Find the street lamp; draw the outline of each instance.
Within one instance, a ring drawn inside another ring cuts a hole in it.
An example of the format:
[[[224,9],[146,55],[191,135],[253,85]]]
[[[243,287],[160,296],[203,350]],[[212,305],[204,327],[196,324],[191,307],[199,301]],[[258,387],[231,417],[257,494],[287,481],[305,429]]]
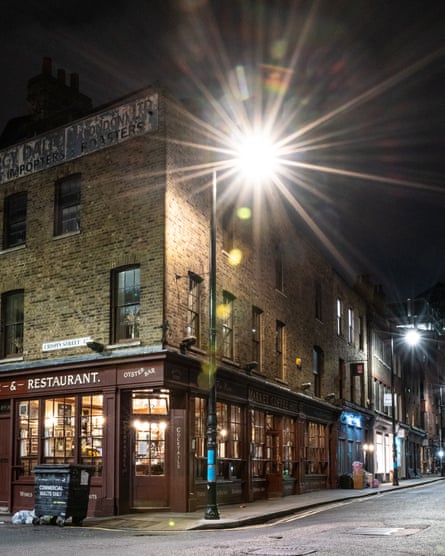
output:
[[[216,479],[217,449],[217,426],[216,403],[216,212],[217,178],[216,171],[214,168],[212,178],[211,204],[210,225],[210,252],[209,256],[210,260],[209,279],[209,367],[208,371],[209,389],[207,427],[207,505],[205,515],[205,519],[219,519],[219,513],[217,505]]]
[[[392,334],[390,339],[391,351],[391,359],[390,363],[391,369],[391,397],[392,419],[392,431],[393,441],[392,450],[393,472],[393,477],[392,484],[395,486],[399,485],[398,476],[397,453],[396,430],[395,403],[395,386],[394,357],[394,339]]]
[[[217,425],[216,402],[216,374],[217,370],[216,355],[216,261],[216,234],[217,172],[215,168],[212,173],[211,206],[210,211],[209,296],[209,357],[208,380],[209,389],[208,400],[207,424],[207,504],[204,519],[220,519],[217,503],[217,487],[216,483],[217,457]],[[244,136],[242,141],[234,150],[234,159],[227,165],[243,177],[257,183],[272,176],[275,168],[276,158],[276,148],[264,133],[254,133]]]

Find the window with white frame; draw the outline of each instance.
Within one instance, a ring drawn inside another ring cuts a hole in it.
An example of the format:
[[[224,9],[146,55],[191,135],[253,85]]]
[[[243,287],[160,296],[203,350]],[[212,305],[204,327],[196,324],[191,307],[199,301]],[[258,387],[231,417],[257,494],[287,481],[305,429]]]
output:
[[[353,344],[354,340],[354,312],[353,310],[350,306],[348,309],[348,343]]]
[[[139,338],[140,300],[140,270],[139,266],[132,266],[114,270],[112,274],[112,318],[113,342],[117,342]]]
[[[337,331],[337,335],[342,337],[343,333],[343,309],[342,300],[339,298],[337,298],[336,303],[336,311]]]

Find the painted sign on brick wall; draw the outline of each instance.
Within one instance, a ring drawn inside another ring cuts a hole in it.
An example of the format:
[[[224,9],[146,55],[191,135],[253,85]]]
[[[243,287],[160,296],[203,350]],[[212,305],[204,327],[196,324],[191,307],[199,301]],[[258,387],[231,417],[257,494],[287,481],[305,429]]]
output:
[[[157,130],[158,124],[158,94],[148,94],[110,108],[61,128],[35,138],[29,141],[15,145],[0,151],[0,183],[4,183],[57,165],[125,141],[133,137]]]

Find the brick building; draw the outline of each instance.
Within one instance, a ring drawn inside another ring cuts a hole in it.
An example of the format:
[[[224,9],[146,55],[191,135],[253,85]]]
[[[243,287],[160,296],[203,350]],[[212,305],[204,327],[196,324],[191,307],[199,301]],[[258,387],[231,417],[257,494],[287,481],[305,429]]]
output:
[[[33,125],[9,126],[0,153],[0,229],[2,233],[0,259],[1,322],[0,393],[0,506],[11,511],[34,508],[33,467],[39,463],[80,463],[94,466],[89,508],[90,515],[111,515],[152,508],[188,511],[206,505],[206,424],[208,343],[210,175],[181,171],[204,161],[185,141],[195,136],[187,111],[161,88],[151,87],[93,111],[83,96],[75,115],[58,107],[58,117],[54,120],[50,109],[38,122],[38,135],[32,135]],[[217,333],[218,503],[232,503],[336,487],[339,473],[349,472],[371,434],[365,300],[337,274],[280,209],[273,213],[253,204],[251,218],[237,219],[237,209],[247,204],[227,188],[218,197],[217,248]],[[55,80],[45,64],[40,81]],[[41,87],[42,96],[54,94],[54,88]],[[33,106],[49,106],[33,97]],[[234,265],[233,247],[241,257]]]

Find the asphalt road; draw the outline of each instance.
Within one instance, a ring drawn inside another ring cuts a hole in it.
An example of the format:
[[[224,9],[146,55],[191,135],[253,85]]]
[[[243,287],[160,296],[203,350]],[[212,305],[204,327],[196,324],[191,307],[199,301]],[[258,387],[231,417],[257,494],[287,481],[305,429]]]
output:
[[[98,556],[102,555],[113,556],[129,555],[160,556],[235,556],[250,555],[291,556],[311,554],[336,556],[401,555],[418,555],[425,556],[445,554],[445,482],[441,482],[333,504],[299,513],[265,525],[234,530],[202,531],[190,531],[178,533],[156,533],[102,530],[98,528],[65,526],[66,527],[0,524],[0,555],[11,556]]]

